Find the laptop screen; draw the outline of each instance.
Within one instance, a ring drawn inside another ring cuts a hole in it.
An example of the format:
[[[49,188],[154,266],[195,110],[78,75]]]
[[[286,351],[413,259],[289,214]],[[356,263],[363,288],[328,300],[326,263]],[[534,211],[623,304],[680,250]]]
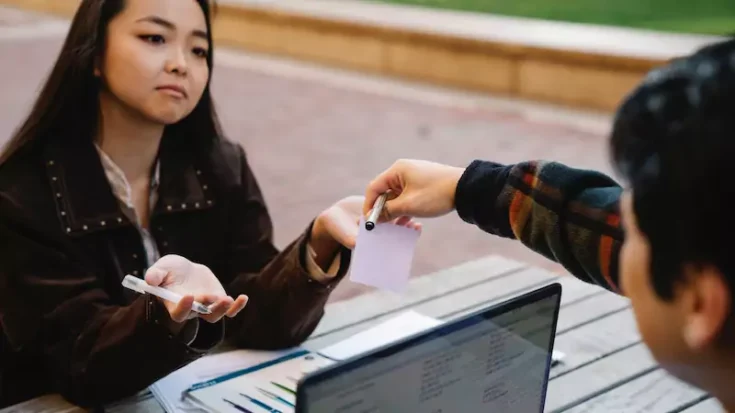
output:
[[[299,411],[316,412],[424,412],[435,413],[497,411],[542,412],[544,402],[561,289],[554,289],[555,293],[531,296],[446,325],[430,333],[347,364],[344,369],[304,385]]]

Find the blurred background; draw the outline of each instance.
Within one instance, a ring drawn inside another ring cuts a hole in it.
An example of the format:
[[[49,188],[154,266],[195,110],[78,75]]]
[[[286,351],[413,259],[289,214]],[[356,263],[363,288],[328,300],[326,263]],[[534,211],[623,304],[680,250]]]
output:
[[[532,159],[547,159],[610,173],[605,144],[614,106],[648,69],[679,53],[683,53],[713,39],[701,34],[727,34],[735,29],[735,1],[674,2],[665,0],[567,1],[529,0],[393,0],[389,3],[368,3],[352,1],[263,1],[223,0],[215,29],[219,45],[212,89],[228,138],[243,143],[272,211],[278,246],[283,247],[302,232],[315,215],[342,197],[362,193],[369,180],[399,158],[417,158],[464,166],[478,158],[510,163]],[[0,144],[8,138],[24,116],[57,55],[76,4],[74,0],[0,0],[0,18]],[[412,273],[422,275],[491,254],[498,254],[555,270],[561,269],[515,242],[487,236],[454,215],[425,222]],[[548,25],[547,21],[508,22],[520,34],[512,49],[499,47],[491,35],[511,36],[496,19],[497,27],[480,24],[487,15],[474,12],[596,24],[666,31],[653,36],[648,32],[623,32],[596,26],[568,28]],[[346,281],[332,297],[337,300],[365,290]],[[559,33],[565,33],[559,47],[550,46],[538,57],[531,52]],[[388,36],[398,25],[417,33],[412,37]],[[447,38],[425,37],[420,26],[435,29]],[[476,37],[469,29],[460,34],[446,33],[459,27],[479,27]],[[442,14],[446,8],[471,12],[463,14]],[[604,50],[589,51],[589,43],[604,45]],[[406,3],[413,7],[392,9],[394,3]],[[370,25],[389,29],[370,33]],[[357,23],[361,31],[343,29]],[[588,44],[574,50],[576,41]],[[301,19],[285,19],[287,12]],[[525,41],[535,49],[521,49]]]

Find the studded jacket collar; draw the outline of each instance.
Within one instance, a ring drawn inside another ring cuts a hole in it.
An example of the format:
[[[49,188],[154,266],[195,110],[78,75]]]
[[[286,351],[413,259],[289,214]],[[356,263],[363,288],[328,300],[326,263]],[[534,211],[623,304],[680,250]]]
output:
[[[101,162],[93,145],[84,145],[69,147],[49,145],[44,152],[44,159],[51,186],[54,191],[57,210],[63,230],[73,236],[80,236],[90,231],[103,230],[111,226],[129,225],[128,219],[119,207],[118,200],[112,192]],[[160,173],[158,200],[154,213],[165,214],[187,209],[206,209],[213,206],[214,200],[211,191],[207,197],[209,186],[203,179],[201,168],[191,163],[186,163],[182,158],[183,153],[161,152],[166,159],[159,160],[168,167]],[[92,193],[94,198],[90,199]]]

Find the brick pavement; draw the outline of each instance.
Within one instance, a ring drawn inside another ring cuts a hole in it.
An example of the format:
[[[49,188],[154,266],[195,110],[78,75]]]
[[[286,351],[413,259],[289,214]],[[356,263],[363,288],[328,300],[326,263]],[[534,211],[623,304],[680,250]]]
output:
[[[511,162],[535,158],[554,159],[574,166],[599,169],[608,172],[604,134],[579,127],[589,115],[565,111],[567,122],[563,116],[528,117],[528,103],[492,103],[482,106],[423,103],[420,99],[365,91],[344,82],[339,85],[296,76],[286,76],[231,64],[216,67],[213,89],[226,134],[244,145],[271,209],[276,228],[276,243],[281,247],[298,235],[318,212],[343,196],[362,193],[369,179],[400,157],[422,158],[463,166],[478,157],[503,162]],[[424,274],[490,254],[499,254],[555,270],[560,268],[515,242],[491,237],[463,223],[453,216],[427,221],[415,258],[414,275]],[[0,52],[4,63],[0,67],[0,144],[7,138],[26,112],[62,41],[61,34],[0,40]],[[358,293],[365,288],[345,282],[332,297],[337,300]]]

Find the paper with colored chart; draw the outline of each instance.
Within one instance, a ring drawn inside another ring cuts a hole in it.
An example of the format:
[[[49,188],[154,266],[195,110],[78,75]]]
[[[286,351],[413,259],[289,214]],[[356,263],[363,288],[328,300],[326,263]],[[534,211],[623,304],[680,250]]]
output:
[[[295,403],[296,384],[303,376],[316,370],[333,364],[337,360],[343,360],[366,352],[441,324],[439,320],[408,310],[349,338],[315,352],[302,349],[294,350],[239,370],[222,376],[194,386],[199,389],[188,392],[186,399],[191,401],[190,405],[200,405],[213,410],[227,412],[243,411],[237,408],[258,412],[270,409],[274,409],[284,413],[293,411],[291,404]]]
[[[309,373],[336,363],[331,360],[306,350],[302,350],[255,367],[243,372],[238,372],[232,379],[226,376],[206,384],[188,393],[188,397],[214,411],[223,412],[264,411],[287,413],[291,413],[295,410],[296,396],[296,387],[299,380]]]
[[[150,387],[151,391],[167,413],[201,413],[207,411],[194,403],[188,398],[182,396],[187,389],[195,383],[204,382],[234,371],[245,369],[280,357],[294,350],[278,351],[234,350],[229,350],[201,358],[159,380]]]

